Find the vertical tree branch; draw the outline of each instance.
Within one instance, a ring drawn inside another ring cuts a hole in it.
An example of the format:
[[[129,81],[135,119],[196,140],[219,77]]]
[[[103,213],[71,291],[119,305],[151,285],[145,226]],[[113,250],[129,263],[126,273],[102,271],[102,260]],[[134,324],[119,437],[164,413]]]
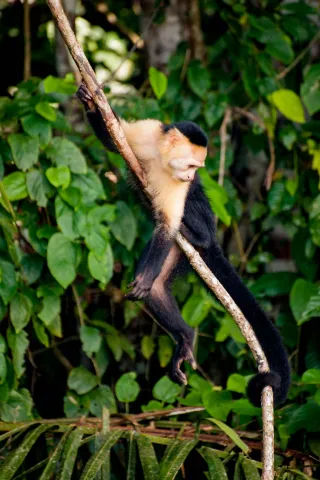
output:
[[[228,136],[227,135],[227,127],[231,120],[231,109],[227,108],[225,111],[224,117],[221,125],[219,133],[220,133],[220,144],[221,142],[220,150],[220,154],[219,173],[218,182],[222,187],[224,180],[225,169],[226,153]]]
[[[191,49],[191,58],[197,59],[204,63],[205,59],[205,48],[201,26],[201,18],[199,6],[199,0],[188,0],[189,10],[188,14],[189,22],[189,34],[190,36],[189,41]]]
[[[147,194],[148,190],[144,173],[127,142],[120,126],[113,114],[105,96],[98,84],[93,71],[74,35],[60,4],[59,0],[47,0],[58,27],[87,85],[97,106],[100,110],[106,125],[120,152],[130,168],[140,181]],[[179,232],[176,241],[187,257],[192,266],[225,307],[237,323],[251,350],[257,363],[259,372],[269,371],[268,362],[251,326],[228,293],[203,261],[199,254],[187,240]],[[263,457],[266,463],[263,467],[263,480],[273,480],[273,396],[271,387],[265,387],[262,397],[264,441],[263,452]]]
[[[23,9],[23,17],[24,39],[24,80],[28,80],[31,75],[31,39],[30,16],[30,7],[29,0],[24,0]]]

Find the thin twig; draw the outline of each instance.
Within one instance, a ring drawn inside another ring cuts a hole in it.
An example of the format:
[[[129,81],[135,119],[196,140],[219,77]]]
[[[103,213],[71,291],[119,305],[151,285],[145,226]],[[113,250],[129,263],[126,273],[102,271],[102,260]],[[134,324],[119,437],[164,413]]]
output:
[[[73,283],[72,285],[72,289],[76,303],[79,319],[80,325],[83,326],[85,325],[83,312],[79,295],[75,285]]]
[[[267,130],[268,143],[270,155],[270,159],[269,166],[268,166],[265,178],[265,186],[267,190],[270,190],[272,184],[273,176],[275,171],[276,161],[274,143],[270,133]]]
[[[303,58],[310,49],[311,47],[316,41],[319,37],[320,32],[318,30],[315,35],[311,40],[307,46],[295,59],[292,63],[276,76],[276,80],[280,80],[284,78]]]
[[[161,6],[162,8],[163,6],[163,1],[159,2],[154,11],[150,19],[147,24],[146,24],[144,29],[139,38],[127,53],[118,66],[111,74],[110,79],[109,77],[108,82],[112,81],[121,67],[126,61],[134,52],[137,48],[140,48],[141,42],[144,42],[144,37],[145,37],[155,18]]]
[[[29,0],[24,0],[23,8],[24,10],[23,16],[24,46],[24,80],[28,80],[31,75],[31,39],[30,16],[30,5]]]
[[[268,139],[268,143],[270,156],[270,160],[265,179],[265,186],[268,191],[271,187],[276,164],[276,161],[274,143],[271,134],[267,127],[261,119],[261,118],[251,112],[239,107],[233,107],[233,111],[238,114],[246,117],[252,121],[258,123],[261,128],[266,131]]]
[[[77,41],[65,15],[59,0],[47,0],[58,27],[81,73],[86,84],[92,95],[94,101],[101,113],[104,121],[118,149],[130,168],[139,180],[147,195],[149,194],[144,173],[139,163],[128,144],[124,134],[96,80],[94,73],[81,48]],[[259,372],[265,372],[269,370],[268,362],[250,324],[246,319],[231,297],[206,265],[198,253],[179,232],[176,239],[178,244],[188,258],[191,265],[214,293],[237,323],[251,350],[257,363]],[[264,438],[266,443],[273,439],[273,421],[272,417],[273,411],[273,395],[265,395],[264,393],[262,408],[266,408],[266,403],[269,402],[268,409],[268,415],[263,414],[264,424],[268,419],[268,424],[263,427],[269,433]],[[268,464],[264,466],[265,475],[263,480],[270,480],[274,478],[268,473],[273,471],[273,449],[270,445],[264,444],[264,450],[269,454],[266,456]]]
[[[220,141],[221,145],[220,150],[220,154],[219,173],[218,182],[222,187],[224,180],[225,169],[226,153],[228,136],[227,133],[227,127],[231,120],[231,109],[228,107],[225,112],[224,116],[220,129],[219,134],[220,132]]]

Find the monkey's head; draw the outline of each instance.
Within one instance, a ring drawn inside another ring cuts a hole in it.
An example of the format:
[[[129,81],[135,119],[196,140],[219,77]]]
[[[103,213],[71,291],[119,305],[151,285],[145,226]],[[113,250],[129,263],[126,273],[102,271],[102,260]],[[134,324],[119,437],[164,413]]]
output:
[[[160,150],[162,164],[164,169],[168,171],[173,178],[179,181],[187,182],[191,182],[194,178],[197,169],[205,166],[205,160],[207,153],[207,145],[208,141],[206,135],[200,127],[194,123],[189,121],[183,121],[167,125],[163,125],[162,129],[163,135]]]

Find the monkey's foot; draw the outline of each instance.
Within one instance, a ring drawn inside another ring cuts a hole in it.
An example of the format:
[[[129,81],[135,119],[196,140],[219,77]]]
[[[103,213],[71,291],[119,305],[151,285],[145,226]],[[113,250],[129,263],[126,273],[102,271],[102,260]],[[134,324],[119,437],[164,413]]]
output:
[[[183,361],[187,361],[191,365],[194,370],[196,370],[197,366],[196,362],[194,358],[192,348],[185,342],[180,345],[178,345],[174,357],[172,364],[171,379],[175,382],[181,384],[187,385],[187,378],[180,368]]]
[[[138,275],[133,282],[128,285],[128,287],[133,289],[129,292],[129,293],[125,295],[125,298],[129,300],[134,301],[143,299],[148,296],[149,293],[151,289],[153,283],[154,282],[149,280],[146,276]]]
[[[96,109],[91,93],[83,81],[78,89],[77,94],[78,97],[85,106],[91,110],[95,110]]]

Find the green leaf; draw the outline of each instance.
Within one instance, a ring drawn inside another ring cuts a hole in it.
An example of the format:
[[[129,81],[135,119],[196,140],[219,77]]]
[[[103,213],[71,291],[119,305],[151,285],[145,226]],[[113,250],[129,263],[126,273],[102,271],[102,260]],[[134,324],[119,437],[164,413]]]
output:
[[[72,81],[69,80],[68,75],[64,79],[60,78],[54,77],[50,75],[43,80],[44,91],[47,93],[58,93],[67,95],[71,95],[77,91],[77,87],[74,82],[74,80],[72,77]]]
[[[70,170],[67,166],[61,166],[57,167],[52,167],[47,169],[46,172],[46,176],[51,184],[56,187],[60,187],[60,186],[64,189],[68,187],[70,183],[71,179],[71,175]]]
[[[221,186],[215,180],[211,178],[209,174],[206,170],[202,169],[202,170],[199,174],[207,196],[209,200],[212,209],[219,219],[228,226],[231,224],[231,218],[224,206],[228,200],[228,195],[225,189]]]
[[[281,113],[287,118],[295,122],[301,123],[305,123],[305,118],[302,104],[300,99],[296,93],[290,90],[286,89],[282,89],[272,93],[270,96],[271,100]]]
[[[227,473],[224,466],[222,462],[215,451],[211,448],[207,447],[201,447],[198,451],[207,463],[209,470],[209,480],[228,480]]]
[[[232,396],[229,391],[218,391],[210,390],[212,391],[206,390],[202,396],[203,404],[206,409],[209,413],[211,415],[218,419],[222,420],[226,420],[228,415],[232,408],[233,403]]]
[[[81,442],[83,435],[83,431],[81,428],[77,428],[71,432],[66,441],[63,449],[63,453],[61,463],[61,468],[59,473],[58,480],[71,480],[74,467],[76,460],[77,455]]]
[[[105,252],[102,257],[98,257],[91,251],[88,256],[88,267],[92,277],[101,282],[105,285],[109,282],[112,277],[113,273],[113,254],[110,245],[108,245]]]
[[[33,317],[32,321],[34,330],[36,334],[37,338],[44,346],[48,348],[50,343],[49,340],[49,338],[46,332],[45,326],[35,317]]]
[[[211,86],[211,82],[209,74],[208,69],[203,66],[199,60],[192,60],[189,65],[187,73],[187,78],[190,89],[197,95],[203,99]]]
[[[89,392],[98,385],[98,378],[95,376],[84,367],[80,365],[79,367],[73,368],[70,373],[68,377],[68,387],[72,390],[76,391],[80,395],[82,395]]]
[[[28,390],[21,388],[19,392],[12,390],[11,391],[6,398],[2,397],[1,400],[1,406],[0,410],[1,420],[8,422],[25,422],[33,420],[32,412],[33,404],[31,396]],[[4,388],[6,384],[0,387],[0,388]]]
[[[31,285],[37,281],[41,275],[42,270],[44,265],[44,261],[39,255],[35,254],[28,255],[24,255],[21,260],[21,265],[23,277],[27,285]]]
[[[138,396],[140,391],[140,387],[136,380],[137,374],[134,372],[131,372],[124,374],[120,377],[116,383],[115,388],[116,395],[119,401],[127,403],[127,402],[131,402],[135,401]]]
[[[122,201],[118,201],[116,204],[117,209],[116,212],[116,218],[114,222],[110,223],[110,227],[111,231],[115,238],[129,250],[131,250],[136,239],[137,231],[136,219],[131,210],[126,203]]]
[[[162,72],[153,67],[149,67],[149,80],[152,88],[158,100],[159,99],[166,93],[168,82],[166,75]]]
[[[79,189],[81,193],[82,199],[82,203],[86,205],[91,205],[95,200],[100,199],[104,200],[106,198],[102,184],[100,179],[94,171],[88,169],[88,173],[85,175],[74,175],[71,184],[71,186]]]
[[[50,426],[44,425],[40,425],[27,434],[26,436],[17,448],[9,454],[2,465],[0,469],[0,476],[3,480],[7,480],[12,479],[17,471],[24,461],[25,458],[37,440],[44,432],[50,428]]]
[[[17,378],[20,378],[24,372],[25,368],[24,367],[25,354],[29,344],[27,333],[23,329],[20,333],[15,333],[13,329],[10,327],[7,332],[7,341],[12,353],[14,370]]]
[[[80,203],[82,199],[80,190],[75,187],[69,187],[61,190],[60,189],[59,194],[64,201],[69,205],[74,208],[78,206]]]
[[[102,415],[103,408],[107,408],[111,414],[117,413],[117,406],[115,397],[110,387],[106,385],[101,385],[92,391],[86,396],[89,400],[89,409],[90,413],[91,413],[97,417],[101,417]]]
[[[246,455],[249,451],[249,447],[243,442],[239,436],[236,431],[235,431],[230,427],[224,423],[216,419],[212,418],[208,418],[209,422],[210,421],[219,427]]]
[[[200,294],[195,293],[189,297],[187,301],[184,305],[181,314],[186,323],[190,326],[194,328],[200,325],[202,322],[208,315],[212,307],[212,303],[208,300],[202,298]]]
[[[135,480],[136,464],[136,438],[137,434],[135,431],[131,431],[129,435],[129,439],[128,440],[129,444],[128,451],[128,459],[126,476],[126,480]]]
[[[61,137],[55,137],[51,143],[48,147],[46,152],[48,157],[55,163],[59,166],[65,166],[70,168],[71,172],[78,174],[87,174],[87,167],[85,159],[83,155],[77,146],[73,143],[65,138]]]
[[[304,78],[304,82],[301,86],[301,93],[302,99],[307,108],[310,115],[312,115],[320,110],[320,86],[319,82],[320,74],[320,63],[317,63],[310,66],[306,73]]]
[[[48,245],[47,256],[48,266],[50,271],[53,276],[63,288],[67,288],[74,280],[76,276],[76,253],[74,248],[69,239],[60,233],[55,233],[50,239]]]
[[[296,408],[293,412],[290,412],[287,423],[289,434],[293,434],[297,431],[301,429],[305,430],[309,432],[318,432],[320,428],[320,405],[313,400],[309,399],[307,403],[301,406]]]
[[[268,273],[263,275],[255,282],[251,288],[251,291],[256,295],[261,294],[272,297],[279,295],[285,295],[290,293],[292,286],[295,281],[297,277],[297,274],[290,272],[276,272],[274,273]]]
[[[181,392],[181,386],[176,384],[166,376],[161,377],[153,387],[152,393],[155,398],[161,401],[169,403],[173,403]]]
[[[139,452],[140,459],[145,480],[158,480],[160,471],[159,466],[155,452],[152,443],[148,437],[138,434],[137,437],[137,441]]]
[[[158,347],[158,357],[160,364],[161,368],[165,368],[169,363],[170,362],[173,355],[173,351],[174,349],[172,339],[167,335],[160,335],[158,339],[159,346]]]
[[[5,355],[2,353],[0,353],[0,384],[1,386],[4,382],[7,376],[7,364]]]
[[[63,435],[61,439],[51,455],[47,463],[45,468],[40,477],[39,480],[51,480],[56,471],[57,466],[61,456],[65,443],[68,438],[73,427],[69,427],[69,428]]]
[[[48,102],[39,102],[35,107],[36,112],[41,116],[50,122],[55,122],[55,121],[57,117],[56,109],[51,106]]]
[[[22,172],[14,172],[3,178],[2,182],[7,196],[10,201],[14,201],[26,198],[28,194],[26,183],[26,174]]]
[[[153,353],[154,353],[155,347],[154,338],[150,335],[144,335],[141,341],[141,350],[143,355],[146,360],[149,360]]]
[[[38,159],[39,149],[39,142],[37,137],[31,137],[27,135],[23,134],[11,134],[8,138],[8,142],[11,148],[12,155],[14,159],[15,163],[19,169],[25,171],[37,163]]]
[[[39,170],[32,170],[27,173],[26,180],[27,188],[29,195],[32,200],[36,201],[39,207],[46,207],[48,200],[48,195],[52,192],[52,188],[48,182],[43,172]]]
[[[264,204],[260,203],[254,203],[250,210],[250,218],[253,222],[254,221],[260,218],[267,212],[267,208]]]
[[[292,48],[290,38],[286,35],[283,32],[279,31],[278,35],[276,35],[271,39],[267,42],[266,47],[264,51],[276,59],[286,64],[288,64],[293,61],[294,57],[294,52]]]
[[[91,358],[92,354],[98,352],[101,346],[102,342],[102,338],[98,329],[90,326],[82,325],[80,328],[80,338],[82,343],[82,347],[85,353]]]
[[[318,287],[317,285],[303,279],[297,279],[294,284],[291,290],[290,295],[290,307],[292,311],[294,317],[298,325],[303,324],[307,319],[303,317],[306,310],[309,302],[312,296],[316,295],[318,291]]]
[[[42,308],[40,312],[39,311],[38,316],[43,323],[48,327],[60,313],[61,311],[61,301],[59,296],[51,295],[47,296],[45,296],[42,300]]]
[[[207,100],[205,104],[204,115],[206,122],[209,128],[211,128],[219,121],[223,118],[227,104],[227,99],[226,95],[213,92],[209,92]]]
[[[38,137],[41,146],[45,146],[51,141],[52,133],[50,124],[47,120],[40,116],[33,113],[26,116],[21,119],[22,126],[24,130],[29,136],[34,137]]]
[[[233,391],[239,393],[243,393],[243,395],[246,391],[247,382],[244,376],[235,373],[230,375],[227,382],[227,390]]]
[[[260,480],[261,478],[259,472],[257,468],[251,460],[247,458],[243,458],[242,465],[243,472],[246,480]]]
[[[0,295],[5,305],[8,305],[15,293],[17,288],[17,282],[15,268],[13,264],[7,261],[0,258]]]
[[[161,480],[173,480],[177,474],[189,454],[196,445],[198,440],[183,440],[175,439],[167,448],[160,464],[160,476]]]
[[[114,444],[118,441],[122,434],[122,430],[118,431],[114,431],[106,433],[106,439],[101,447],[89,460],[86,465],[80,478],[80,480],[92,480],[96,479],[96,476],[105,461],[106,456]]]
[[[23,329],[29,322],[31,316],[32,308],[32,304],[29,297],[17,292],[11,301],[10,306],[10,318],[13,325],[16,333],[20,333]]]
[[[320,384],[320,369],[310,369],[306,371],[305,371],[303,375],[302,376],[302,382],[306,384]]]
[[[104,256],[109,245],[109,252],[107,253],[112,253],[109,244],[110,240],[109,229],[103,225],[99,224],[91,228],[89,232],[85,234],[85,241],[87,248],[99,258]]]
[[[58,225],[62,232],[68,239],[73,240],[79,237],[78,224],[77,219],[77,215],[72,208],[67,205],[60,197],[61,196],[56,196],[55,201],[55,208],[56,220]]]

